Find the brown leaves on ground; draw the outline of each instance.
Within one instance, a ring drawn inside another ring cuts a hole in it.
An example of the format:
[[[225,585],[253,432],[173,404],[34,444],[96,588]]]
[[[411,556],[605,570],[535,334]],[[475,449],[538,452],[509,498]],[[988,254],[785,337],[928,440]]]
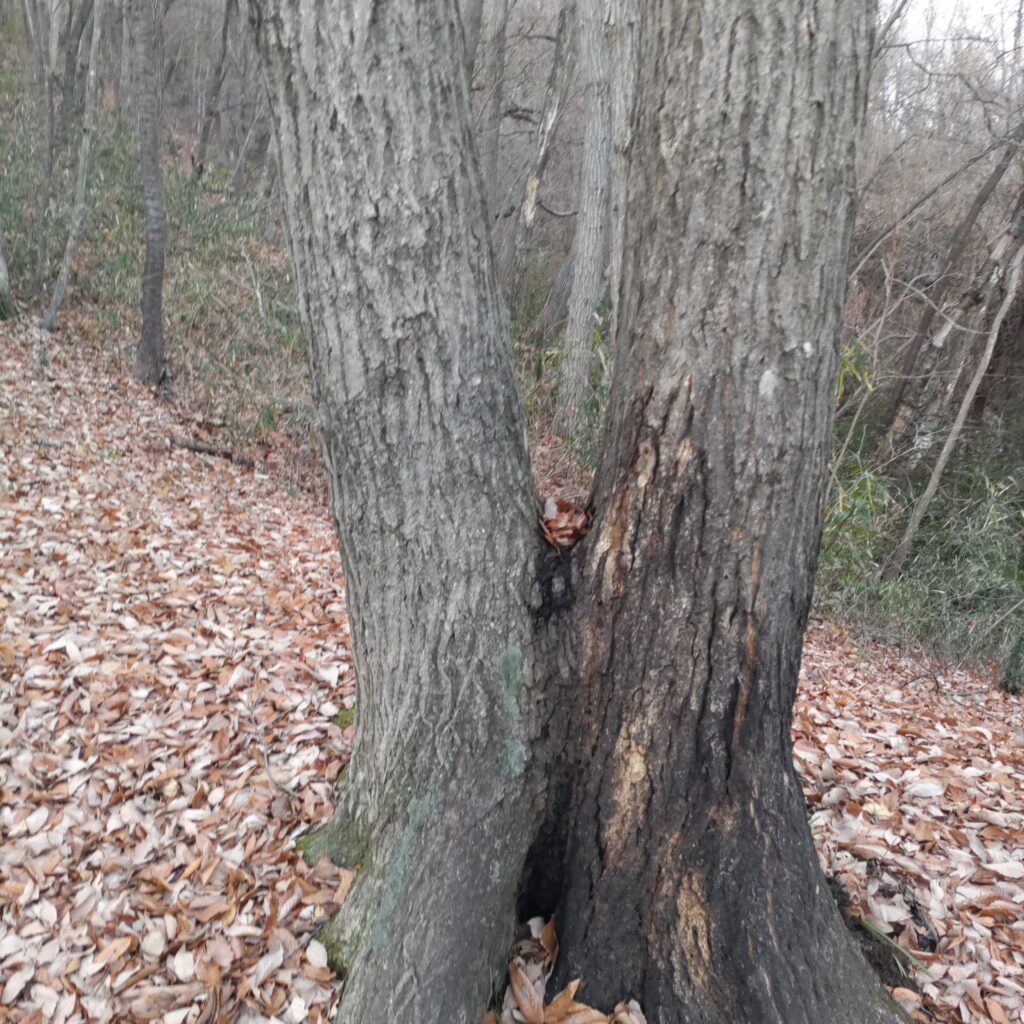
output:
[[[572,547],[588,533],[592,517],[589,511],[576,506],[566,499],[549,497],[545,503],[541,525],[542,532],[549,545],[558,548],[567,549]]]
[[[296,854],[293,838],[330,815],[331,783],[349,754],[341,729],[331,721],[352,693],[344,599],[335,541],[323,511],[284,497],[274,480],[167,444],[172,414],[137,386],[76,362],[77,353],[51,349],[52,365],[39,369],[32,354],[33,337],[6,335],[0,369],[0,1020],[81,1021],[322,1021],[332,1018],[340,988],[315,937],[317,925],[343,900],[352,876],[324,862],[310,871]]]
[[[824,868],[839,880],[852,901],[852,911],[914,958],[894,952],[910,978],[893,993],[917,1020],[955,1022],[1024,1022],[1024,701],[999,692],[990,681],[915,660],[882,643],[858,643],[841,629],[819,624],[812,627],[805,642],[803,674],[794,719],[795,760],[812,810],[811,826]]]
[[[574,979],[549,1003],[545,1003],[545,990],[557,959],[558,947],[553,918],[545,924],[541,918],[533,918],[520,929],[524,934],[514,945],[509,966],[509,982],[504,997],[501,1016],[492,1011],[484,1016],[484,1024],[648,1024],[639,1006],[634,1000],[618,1004],[610,1016],[574,999],[582,980]]]
[[[354,699],[341,572],[329,516],[310,493],[291,496],[263,460],[255,471],[168,445],[167,436],[188,426],[131,381],[99,365],[100,355],[46,341],[53,363],[38,367],[36,331],[0,327],[0,892],[0,1021],[308,1021],[329,1019],[340,992],[314,930],[343,899],[352,876],[325,864],[309,871],[295,852],[293,838],[330,815],[331,784],[347,757],[351,732],[332,721]],[[909,977],[894,992],[920,1021],[1024,1021],[1024,704],[970,675],[928,668],[882,644],[857,645],[842,631],[818,624],[809,632],[794,725],[795,757],[813,813],[810,823],[824,865],[848,893],[853,911],[915,958],[900,957]],[[543,1022],[642,1021],[628,1003],[608,1017],[577,1001],[574,985],[545,1005],[542,992],[556,951],[540,930],[515,951],[512,1021],[543,1011]],[[554,505],[549,532],[584,530],[576,509]],[[290,466],[292,455],[272,451],[271,460]]]

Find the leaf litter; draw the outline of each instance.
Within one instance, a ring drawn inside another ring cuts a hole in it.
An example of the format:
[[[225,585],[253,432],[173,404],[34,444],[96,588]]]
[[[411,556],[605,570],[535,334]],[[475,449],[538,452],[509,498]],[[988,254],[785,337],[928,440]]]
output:
[[[296,460],[274,451],[252,469],[176,447],[167,438],[188,428],[187,418],[125,378],[102,352],[51,345],[51,363],[40,367],[35,328],[0,326],[0,815],[0,1021],[318,1022],[334,1016],[340,992],[316,929],[343,901],[353,876],[324,862],[310,870],[295,851],[294,838],[330,816],[332,783],[348,758],[354,727],[334,721],[355,700],[343,586],[334,533],[322,503],[305,491],[285,494],[280,470]],[[815,623],[809,631],[794,721],[794,754],[823,868],[843,890],[848,912],[882,940],[905,977],[891,989],[916,1020],[950,1022],[1024,1022],[1024,712],[1021,700],[998,692],[986,678],[921,662],[882,642],[862,641],[834,625]],[[578,980],[546,1002],[546,987],[557,952],[553,926],[534,921],[513,951],[502,1021],[643,1024],[641,1007],[626,1001],[606,1015],[577,1000]],[[575,542],[589,524],[566,502],[544,516],[552,541]]]

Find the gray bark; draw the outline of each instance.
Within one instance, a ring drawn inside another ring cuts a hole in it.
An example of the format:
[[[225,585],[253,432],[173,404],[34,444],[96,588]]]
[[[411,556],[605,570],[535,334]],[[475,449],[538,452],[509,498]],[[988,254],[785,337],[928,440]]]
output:
[[[501,204],[501,181],[499,170],[500,136],[504,103],[504,89],[507,29],[509,9],[509,0],[493,0],[493,21],[486,47],[483,75],[484,98],[481,113],[480,143],[482,168],[491,220],[495,219]]]
[[[771,0],[754,10],[745,0],[652,0],[643,6],[636,126],[630,160],[618,358],[591,536],[566,555],[542,549],[505,320],[490,249],[484,186],[476,161],[455,1],[247,0],[268,79],[289,229],[333,509],[342,552],[358,685],[356,745],[333,823],[304,842],[306,855],[363,865],[343,911],[324,932],[333,963],[349,973],[339,1019],[350,1024],[477,1024],[500,977],[522,868],[522,903],[560,907],[564,972],[582,967],[592,999],[608,1005],[634,994],[659,1024],[891,1024],[902,1019],[852,945],[819,871],[791,758],[790,717],[813,574],[833,410],[839,324],[854,194],[855,139],[864,107],[873,11],[868,0]]]
[[[460,13],[462,21],[465,51],[464,60],[467,78],[471,82],[473,78],[483,15],[483,0],[460,0]]]
[[[590,387],[590,372],[593,353],[594,313],[601,296],[604,272],[608,210],[611,110],[610,106],[608,46],[605,31],[606,0],[595,1],[577,6],[580,71],[584,81],[586,122],[580,178],[579,203],[573,247],[574,269],[563,348],[563,357],[559,387],[556,429],[567,439],[576,436]]]
[[[42,289],[46,271],[51,193],[55,154],[55,118],[53,77],[49,51],[50,27],[49,0],[36,0],[33,6],[35,73],[37,82],[40,128],[43,135],[43,149],[40,179],[38,184],[35,215],[36,223],[36,261],[31,287],[32,294],[38,294]],[[32,0],[26,0],[25,12],[29,11]]]
[[[154,5],[154,0],[132,0],[133,32],[135,47],[134,60],[141,171],[145,210],[145,256],[141,294],[142,327],[132,370],[137,379],[152,387],[163,383],[165,375],[162,306],[166,228],[160,160],[161,143],[160,60],[157,31],[162,8]]]
[[[522,413],[515,388],[507,324],[493,271],[483,185],[477,165],[455,0],[419,0],[373,7],[349,0],[293,5],[283,0],[248,0],[267,74],[279,146],[280,168],[332,502],[342,549],[359,686],[356,748],[339,801],[339,816],[309,847],[364,869],[327,944],[348,975],[341,1020],[355,1022],[476,1021],[483,1011],[512,933],[515,888],[539,802],[528,750],[540,713],[531,634],[536,521]]]
[[[49,309],[43,321],[43,327],[51,332],[55,329],[59,309],[65,294],[85,209],[90,156],[95,114],[95,99],[98,79],[99,47],[102,28],[103,0],[95,0],[91,38],[88,74],[84,104],[82,135],[79,151],[76,189],[71,214],[69,231],[61,266],[51,297]]]
[[[66,130],[70,122],[73,108],[81,43],[87,25],[93,10],[93,0],[82,0],[73,24],[65,42],[64,69],[62,84],[61,115],[62,129]]]

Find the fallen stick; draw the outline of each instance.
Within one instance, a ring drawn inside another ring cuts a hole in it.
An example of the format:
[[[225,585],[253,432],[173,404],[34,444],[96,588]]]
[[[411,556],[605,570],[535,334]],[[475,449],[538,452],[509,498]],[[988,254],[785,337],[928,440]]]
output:
[[[230,449],[216,446],[169,434],[169,439],[172,445],[190,450],[197,453],[223,458],[242,466],[251,469],[255,468],[255,463],[252,459],[234,452]]]

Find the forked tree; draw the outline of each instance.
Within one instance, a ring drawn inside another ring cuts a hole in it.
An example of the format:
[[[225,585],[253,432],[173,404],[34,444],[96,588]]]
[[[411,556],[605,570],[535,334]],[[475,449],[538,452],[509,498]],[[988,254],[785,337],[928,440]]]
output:
[[[615,370],[603,452],[593,489],[594,528],[569,554],[543,544],[506,321],[495,278],[484,189],[474,145],[456,0],[247,0],[268,78],[326,468],[343,559],[359,692],[356,745],[332,823],[307,839],[306,854],[361,867],[347,904],[325,933],[334,963],[348,975],[340,1019],[355,1024],[476,1024],[500,978],[516,914],[558,911],[563,976],[582,974],[591,1003],[637,997],[652,1022],[887,1024],[903,1018],[854,948],[819,869],[791,756],[791,715],[818,546],[853,195],[853,168],[873,35],[871,0],[649,0],[640,6],[638,80],[629,164]]]

